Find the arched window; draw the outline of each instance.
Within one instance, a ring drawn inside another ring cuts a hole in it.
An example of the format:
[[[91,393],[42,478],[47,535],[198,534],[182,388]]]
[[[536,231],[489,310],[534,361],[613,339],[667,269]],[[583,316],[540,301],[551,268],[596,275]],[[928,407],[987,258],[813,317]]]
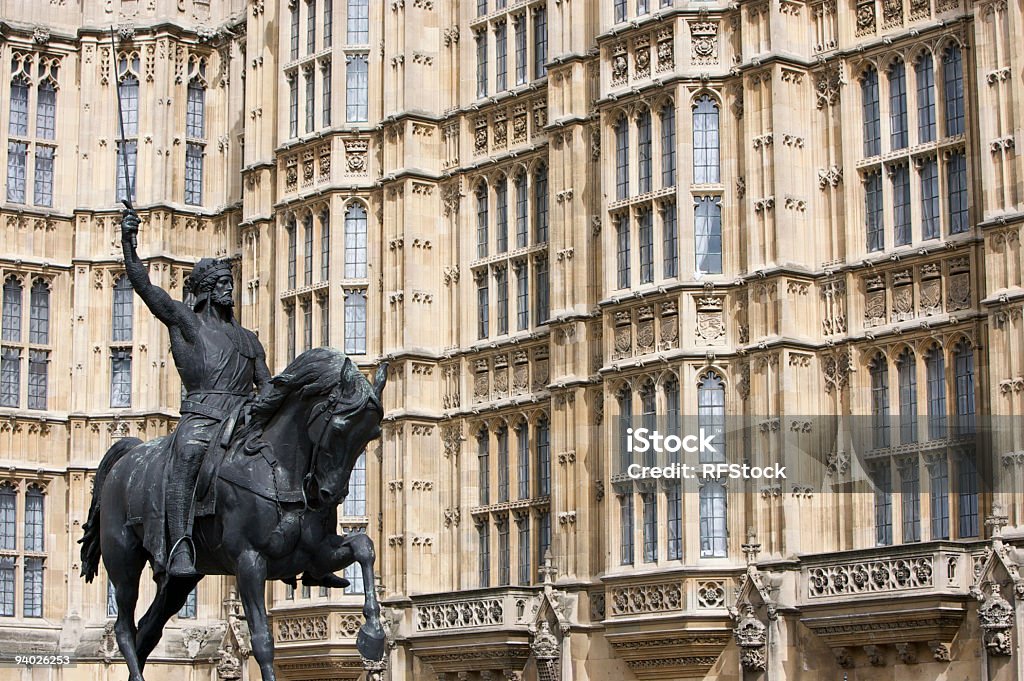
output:
[[[287,247],[287,281],[288,289],[294,289],[297,285],[297,225],[293,216],[286,225],[286,229],[288,242]]]
[[[890,167],[890,171],[893,194],[894,236],[894,245],[909,245],[911,241],[911,202],[909,172],[908,164],[904,162]]]
[[[884,249],[884,228],[882,182],[882,176],[879,170],[867,172],[864,178],[865,192],[865,214],[866,248],[868,252],[875,252]]]
[[[915,67],[918,117],[918,143],[922,143],[934,141],[936,132],[936,119],[934,69],[933,55],[929,52],[922,54]]]
[[[17,490],[8,482],[2,482],[0,486],[0,550],[11,551],[16,550],[16,539],[17,525],[16,521],[17,511]]]
[[[943,73],[945,112],[945,131],[947,137],[964,133],[964,93],[962,55],[960,47],[953,45],[946,50],[943,60]]]
[[[892,489],[891,466],[888,459],[883,459],[876,463],[871,475],[874,485],[874,505],[876,540],[876,546],[887,546],[893,543],[892,531]]]
[[[189,140],[186,145],[184,200],[187,205],[201,205],[203,200],[203,169],[205,149],[205,100],[206,88],[201,76],[205,74],[205,63],[200,61],[197,68],[201,75],[191,79],[187,91],[186,114],[186,136]]]
[[[520,172],[515,178],[514,183],[515,192],[516,230],[516,248],[525,248],[528,244],[528,195],[526,177],[525,173]]]
[[[625,565],[632,565],[634,562],[634,499],[632,490],[629,490],[620,496],[620,564]]]
[[[889,416],[889,408],[888,363],[886,357],[880,353],[874,359],[870,366],[873,425],[873,447],[878,448],[885,448],[890,446]]]
[[[945,360],[942,348],[936,345],[932,347],[926,356],[926,363],[928,394],[928,430],[930,439],[939,439],[947,436],[946,427],[946,393]]]
[[[6,341],[21,342],[22,311],[22,300],[23,288],[18,278],[10,275],[5,281],[3,287],[2,320],[2,340]]]
[[[900,425],[900,440],[903,444],[917,442],[918,438],[917,429],[917,399],[916,362],[914,354],[907,348],[900,355],[897,360],[899,391]]]
[[[725,462],[725,385],[719,375],[713,371],[708,371],[701,379],[698,384],[698,428],[703,430],[705,434],[712,435],[711,441],[714,451],[699,451],[699,462],[704,463]]]
[[[678,259],[679,261],[678,246],[677,207],[675,200],[669,200],[662,203],[662,208],[661,212],[663,233],[663,271],[665,279],[678,277]]]
[[[11,551],[16,551],[16,541],[17,491],[9,482],[0,483],[0,550]],[[15,556],[2,556],[0,560],[0,616],[11,617],[15,616]]]
[[[30,82],[22,75],[18,75],[11,81],[10,102],[9,134],[13,136],[27,137],[29,133],[29,102]]]
[[[518,548],[518,583],[522,586],[529,585],[531,581],[531,561],[530,557],[531,549],[530,514],[524,513],[517,518]]]
[[[639,193],[645,193],[650,192],[652,187],[652,132],[650,111],[646,109],[639,114],[637,121],[639,171]]]
[[[681,435],[681,429],[680,395],[679,384],[674,377],[666,382],[664,389],[665,399],[665,407],[666,415],[665,422],[667,435]],[[679,455],[678,451],[670,455],[673,461],[678,461]]]
[[[56,100],[57,91],[55,84],[49,80],[43,80],[38,87],[38,94],[36,124],[36,136],[43,139],[55,139]]]
[[[669,187],[674,186],[676,182],[675,175],[676,166],[675,159],[675,107],[672,102],[668,102],[661,109],[660,115],[661,137],[661,159],[662,187]]]
[[[699,492],[700,532],[700,543],[701,557],[725,557],[727,553],[727,504],[725,487],[715,479],[709,478],[704,480]]]
[[[939,187],[937,159],[933,156],[923,158],[920,170],[922,240],[939,239],[940,232]]]
[[[353,278],[360,279],[367,277],[367,214],[365,208],[362,204],[355,202],[350,204],[345,214],[345,279]]]
[[[548,173],[546,165],[542,164],[537,169],[534,178],[534,187],[535,243],[546,243],[548,239],[548,205],[549,201],[548,190]]]
[[[625,116],[620,116],[614,127],[616,158],[616,199],[621,200],[627,198],[629,194],[629,151],[628,146],[629,142],[628,121]]]
[[[510,529],[509,518],[507,514],[501,514],[496,517],[495,521],[498,531],[499,578],[498,583],[499,586],[506,586],[510,584]]]
[[[200,78],[195,78],[188,81],[187,101],[185,103],[185,136],[200,139],[206,137],[206,87]],[[206,71],[206,66],[201,62],[199,67],[200,71]]]
[[[366,54],[361,55],[350,55],[346,57],[347,66],[346,81],[346,118],[348,122],[364,122],[368,120],[368,59]]]
[[[477,210],[477,240],[478,250],[477,254],[479,258],[486,257],[488,253],[489,231],[489,217],[488,194],[486,184],[481,183],[476,192]]]
[[[478,31],[475,38],[476,46],[476,89],[477,99],[482,98],[487,96],[488,90],[488,66],[487,29],[485,28]]]
[[[50,292],[49,286],[43,279],[36,279],[32,286],[30,294],[30,319],[29,342],[35,344],[49,344]]]
[[[954,360],[955,364],[957,432],[961,436],[975,433],[975,399],[974,376],[974,357],[973,350],[966,340],[962,340],[955,348]]]
[[[330,212],[326,209],[321,212],[320,219],[321,224],[320,273],[321,282],[329,280],[330,266]]]
[[[620,469],[617,473],[625,473],[628,467],[632,462],[632,454],[629,450],[630,435],[628,431],[632,428],[632,391],[628,386],[624,386],[618,394],[619,426],[620,454]]]
[[[897,60],[891,65],[888,73],[890,122],[890,144],[892,150],[902,149],[908,146],[907,99],[905,63],[901,60]]]
[[[695,184],[712,183],[720,183],[719,111],[718,105],[709,95],[700,96],[694,103],[693,110],[693,171]]]
[[[313,251],[314,237],[313,232],[314,224],[313,215],[310,213],[305,216],[303,221],[304,229],[304,283],[307,287],[312,284],[313,274]]]
[[[118,94],[120,101],[123,133],[126,139],[118,142],[118,153],[116,173],[117,195],[119,201],[129,197],[133,202],[136,198],[136,170],[139,118],[139,83],[138,76],[140,65],[138,54],[122,55],[118,60]],[[127,177],[125,175],[125,162],[128,168]],[[132,196],[128,197],[130,185]]]
[[[479,505],[484,506],[489,505],[490,499],[489,434],[488,428],[482,428],[477,436],[478,462]]]
[[[648,380],[642,386],[640,390],[641,408],[641,427],[647,429],[647,436],[650,437],[654,431],[658,430],[656,405],[656,394],[653,382]],[[655,466],[656,453],[653,446],[649,446],[647,450],[644,454],[644,466]]]
[[[344,502],[342,512],[344,516],[353,517],[362,517],[367,515],[366,504],[366,454],[364,450],[358,457],[353,467],[349,481],[349,492]]]
[[[478,526],[479,556],[479,588],[486,588],[490,586],[490,529],[489,520],[485,517]]]
[[[42,490],[32,484],[26,492],[24,551],[34,553],[41,553],[45,550],[44,541],[44,502]],[[43,617],[43,558],[26,555],[24,562],[24,571],[23,616],[28,617]]]
[[[523,421],[516,428],[517,454],[517,478],[518,498],[522,500],[530,497],[530,454],[529,427],[527,422]]]
[[[645,492],[640,495],[643,507],[643,562],[648,563],[655,563],[658,559],[658,533],[657,520],[658,516],[657,503],[657,494],[653,492]]]
[[[130,342],[132,338],[133,316],[133,289],[127,276],[123,274],[115,279],[113,291],[112,326],[113,342]]]
[[[616,256],[617,274],[616,283],[618,289],[629,288],[631,275],[631,257],[629,219],[627,215],[620,215],[615,218],[616,228]]]
[[[966,158],[963,148],[950,154],[946,164],[947,178],[947,186],[950,233],[954,234],[966,232],[969,228],[968,215],[967,170]]]
[[[549,423],[546,417],[542,417],[537,423],[536,428],[538,483],[538,495],[543,497],[551,494],[551,465]]]
[[[872,67],[866,70],[861,80],[863,138],[864,148],[864,156],[868,157],[875,156],[881,153],[880,140],[880,114],[878,72]]]
[[[498,503],[503,503],[509,501],[509,437],[507,428],[503,427],[497,431],[498,457]]]
[[[704,196],[695,199],[695,217],[694,228],[696,263],[696,269],[700,272],[706,274],[721,274],[723,270],[723,247],[721,205],[719,197]]]
[[[498,253],[505,253],[508,249],[508,202],[507,179],[503,177],[497,181],[495,188],[496,210],[496,228],[497,232],[496,237],[496,249]]]
[[[644,208],[639,211],[637,219],[638,223],[638,229],[640,264],[640,283],[649,283],[654,281],[654,254],[653,213],[650,208]]]
[[[42,490],[34,485],[30,485],[26,492],[24,550],[30,552],[44,552],[44,496]]]
[[[667,559],[672,560],[680,560],[682,556],[682,519],[681,486],[678,481],[666,481],[667,545]],[[680,398],[679,383],[674,377],[665,383],[664,391],[665,399],[666,423],[665,427],[666,435],[681,436]],[[677,451],[669,453],[670,463],[680,463],[680,453]]]
[[[353,289],[345,292],[344,315],[344,325],[345,335],[344,339],[345,353],[351,355],[361,355],[366,354],[367,331],[366,318],[366,289]]]

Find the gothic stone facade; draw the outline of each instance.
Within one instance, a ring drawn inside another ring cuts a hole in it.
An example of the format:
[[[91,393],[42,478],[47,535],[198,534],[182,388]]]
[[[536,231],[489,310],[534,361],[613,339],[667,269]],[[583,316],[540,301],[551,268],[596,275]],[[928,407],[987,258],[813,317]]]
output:
[[[127,159],[143,223],[138,243],[153,280],[177,296],[194,260],[210,253],[237,259],[240,319],[259,333],[275,371],[313,344],[342,346],[368,372],[385,357],[392,363],[383,440],[371,446],[340,528],[371,533],[379,548],[380,585],[381,590],[392,643],[385,677],[398,680],[838,679],[1023,678],[1024,455],[1019,426],[981,431],[989,415],[1011,425],[1024,411],[1024,271],[1019,232],[1024,221],[1022,14],[1020,0],[746,0],[736,3],[647,0],[117,0],[85,3],[0,0],[1,163],[7,172],[0,210],[0,278],[4,287],[0,418],[0,642],[5,652],[59,651],[77,658],[60,678],[87,679],[120,673],[103,578],[87,586],[78,577],[77,544],[96,464],[114,438],[165,435],[175,422],[180,391],[162,327],[124,287],[118,248],[118,161]],[[635,480],[623,474],[622,429],[657,415],[750,425],[719,443],[761,465],[796,447],[813,455],[785,481]],[[357,678],[365,673],[353,648],[362,597],[355,593],[293,592],[278,583],[270,591],[280,676],[290,681]],[[195,606],[172,621],[147,677],[256,678],[230,580],[208,579],[198,588]],[[126,104],[126,142],[118,141],[116,96]],[[57,673],[37,667],[20,678],[46,679]]]

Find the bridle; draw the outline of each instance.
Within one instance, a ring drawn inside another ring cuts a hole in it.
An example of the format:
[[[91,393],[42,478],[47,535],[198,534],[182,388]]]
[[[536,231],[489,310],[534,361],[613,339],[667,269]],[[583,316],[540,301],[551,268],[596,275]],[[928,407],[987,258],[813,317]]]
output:
[[[342,380],[331,392],[326,398],[313,407],[307,420],[307,427],[313,446],[308,470],[303,479],[302,491],[304,510],[315,508],[310,505],[309,501],[312,483],[316,480],[316,473],[321,451],[326,449],[326,445],[331,432],[330,423],[335,417],[362,411],[369,405],[375,408],[383,414],[383,409],[376,392],[371,389],[363,400],[350,408],[341,401]]]

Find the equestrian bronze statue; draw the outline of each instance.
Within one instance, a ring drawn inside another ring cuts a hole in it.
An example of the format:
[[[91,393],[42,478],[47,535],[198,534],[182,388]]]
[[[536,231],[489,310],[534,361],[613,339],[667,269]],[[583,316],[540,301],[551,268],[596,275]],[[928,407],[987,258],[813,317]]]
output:
[[[252,648],[264,681],[274,681],[273,644],[264,601],[266,580],[294,581],[301,573],[303,584],[343,588],[349,582],[334,573],[358,562],[366,589],[363,612],[366,620],[357,637],[357,648],[366,659],[382,660],[385,642],[375,590],[373,542],[363,533],[337,535],[337,506],[347,497],[350,472],[370,441],[379,437],[386,366],[380,367],[372,385],[341,351],[321,347],[301,354],[279,375],[271,379],[259,340],[234,320],[232,273],[223,261],[201,259],[188,280],[196,299],[191,309],[151,283],[133,245],[139,220],[129,208],[122,219],[122,243],[129,280],[149,308],[169,328],[172,353],[187,393],[182,402],[180,423],[173,434],[144,443],[136,438],[122,438],[107,451],[98,468],[82,544],[82,576],[92,582],[102,557],[119,606],[114,635],[130,671],[130,681],[141,681],[144,664],[162,635],[162,629],[204,575],[234,575],[251,632]],[[134,615],[141,575],[148,561],[159,589],[149,609],[136,626]]]

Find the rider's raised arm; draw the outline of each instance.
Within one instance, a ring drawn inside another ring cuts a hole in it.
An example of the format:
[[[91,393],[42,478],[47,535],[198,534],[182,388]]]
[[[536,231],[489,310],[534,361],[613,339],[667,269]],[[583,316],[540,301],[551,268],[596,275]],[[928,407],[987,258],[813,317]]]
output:
[[[182,303],[173,299],[161,288],[151,283],[146,268],[137,254],[134,238],[138,231],[139,219],[134,210],[127,209],[123,212],[121,226],[121,237],[126,273],[133,288],[153,314],[169,327],[178,327],[186,339],[192,341],[196,328],[194,313]]]

